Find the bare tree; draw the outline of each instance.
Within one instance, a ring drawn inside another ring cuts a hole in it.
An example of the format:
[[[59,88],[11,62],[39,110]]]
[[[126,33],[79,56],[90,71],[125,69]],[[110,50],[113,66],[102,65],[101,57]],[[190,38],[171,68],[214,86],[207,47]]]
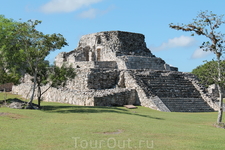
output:
[[[223,83],[221,73],[222,75],[221,64],[221,57],[225,50],[224,51],[225,43],[224,38],[224,34],[219,31],[218,30],[221,25],[225,23],[223,19],[223,15],[219,16],[208,11],[201,11],[197,16],[192,23],[188,24],[174,25],[172,22],[169,26],[174,29],[179,30],[185,31],[192,32],[192,36],[197,35],[202,35],[209,39],[209,41],[205,42],[204,41],[200,47],[203,51],[209,51],[213,52],[216,56],[217,68],[218,71],[217,78],[214,78],[214,81],[218,88],[219,94],[219,108],[217,122],[218,124],[222,123],[223,107],[223,100],[221,87]]]

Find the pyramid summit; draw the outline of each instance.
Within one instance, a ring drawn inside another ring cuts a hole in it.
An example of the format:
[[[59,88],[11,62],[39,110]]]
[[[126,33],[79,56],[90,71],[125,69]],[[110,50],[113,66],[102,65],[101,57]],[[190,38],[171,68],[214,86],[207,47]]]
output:
[[[145,36],[143,34],[135,33],[120,31],[108,31],[104,32],[100,32],[86,35],[82,36],[76,49],[68,53],[63,52],[58,55],[55,60],[56,65],[60,66],[63,64],[69,64],[74,67],[87,68],[91,67],[94,68],[98,68],[98,66],[107,68],[124,69],[142,69],[165,70],[170,70],[177,71],[178,69],[170,66],[165,63],[165,61],[160,58],[155,57],[151,52],[146,46],[145,40]],[[99,65],[93,65],[95,64],[101,64]]]

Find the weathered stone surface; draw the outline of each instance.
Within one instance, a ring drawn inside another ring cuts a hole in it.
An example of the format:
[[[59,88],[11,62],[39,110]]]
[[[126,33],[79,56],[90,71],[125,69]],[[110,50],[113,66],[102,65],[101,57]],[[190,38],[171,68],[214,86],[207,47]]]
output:
[[[201,89],[197,87],[197,80],[194,78],[187,78],[188,74],[180,72],[162,71],[140,70],[131,70],[126,74],[125,79],[126,87],[133,87],[136,89],[139,100],[141,105],[147,107],[163,111],[181,111],[186,112],[193,111],[191,112],[209,111],[213,111],[218,109],[218,105],[214,99],[207,96],[202,93]],[[190,74],[188,75],[194,77],[193,75]],[[191,101],[194,103],[189,103]]]
[[[63,52],[58,55],[55,60],[57,66],[62,66],[62,64],[72,65],[75,68],[101,68],[122,69],[142,69],[165,70],[174,70],[178,71],[176,67],[171,67],[168,65],[160,58],[155,57],[151,52],[146,46],[145,39],[144,35],[136,33],[127,32],[119,31],[109,31],[105,32],[101,32],[82,36],[76,49],[72,51],[67,53]]]
[[[219,97],[219,94],[218,89],[216,85],[217,84],[214,84],[210,85],[207,89],[210,94],[215,97]],[[225,97],[225,91],[222,87],[223,97]]]
[[[17,109],[23,109],[25,106],[25,104],[20,102],[13,102],[7,107]]]
[[[1,101],[3,102],[2,105],[10,108],[17,109],[39,109],[38,105],[33,103],[32,102],[33,107],[31,107],[27,106],[27,102],[21,100],[16,98],[12,99],[8,99],[5,101]]]
[[[218,109],[218,105],[216,99],[210,94],[207,91],[192,74],[178,72],[178,68],[169,66],[165,61],[160,58],[155,57],[146,46],[144,39],[144,35],[140,34],[118,31],[110,31],[106,32],[101,32],[82,36],[80,40],[77,48],[73,51],[66,53],[64,52],[59,54],[55,59],[56,65],[61,66],[64,64],[69,65],[76,69],[77,76],[72,81],[68,81],[66,86],[63,88],[50,88],[43,96],[43,101],[48,101],[64,103],[68,103],[76,105],[89,106],[114,106],[135,105],[139,105],[162,111],[198,112],[205,111],[213,111]],[[30,97],[32,84],[29,77],[27,76],[22,84],[13,87],[12,93],[21,95],[26,98]],[[45,86],[41,88],[44,90],[49,87]]]
[[[99,59],[102,61],[108,61],[109,58],[110,60],[110,57],[116,57],[112,55],[118,56],[127,55],[146,56],[152,57],[153,56],[149,50],[146,46],[146,44],[144,40],[145,38],[143,34],[119,31],[108,31],[106,32],[102,32],[91,34],[85,35],[81,37],[78,48],[79,47],[84,47],[82,48],[88,47],[93,52],[99,48],[100,49],[106,52],[101,55],[103,59]],[[95,53],[95,57],[99,54]],[[113,54],[111,55],[107,54],[108,53]]]

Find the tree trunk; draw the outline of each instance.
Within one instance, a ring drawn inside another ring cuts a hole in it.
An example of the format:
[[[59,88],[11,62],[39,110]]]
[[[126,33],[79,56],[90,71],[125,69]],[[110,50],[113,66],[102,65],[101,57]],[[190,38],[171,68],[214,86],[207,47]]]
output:
[[[35,70],[34,77],[34,81],[33,85],[32,94],[29,102],[28,103],[28,107],[29,105],[32,109],[33,107],[33,105],[32,105],[34,97],[36,87],[37,81],[37,73]]]
[[[221,69],[220,62],[221,64],[220,56],[222,55],[217,55],[218,65],[218,69],[217,67],[218,71],[218,82],[217,84],[219,96],[219,107],[218,114],[217,123],[222,123],[223,109],[223,94],[221,88]]]
[[[39,84],[38,86],[38,106],[40,109],[41,97],[41,88]]]
[[[222,95],[223,95],[221,88],[222,87],[218,84],[217,84],[219,96],[219,107],[218,114],[217,123],[222,123],[223,109],[223,99]]]
[[[7,104],[7,100],[5,99],[7,99],[7,95],[5,87],[4,89],[4,103]]]

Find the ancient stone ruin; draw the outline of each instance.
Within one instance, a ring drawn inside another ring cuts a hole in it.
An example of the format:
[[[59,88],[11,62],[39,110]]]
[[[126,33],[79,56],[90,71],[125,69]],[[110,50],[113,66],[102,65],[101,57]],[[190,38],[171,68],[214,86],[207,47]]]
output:
[[[199,84],[197,79],[192,74],[180,72],[179,73],[177,68],[170,66],[163,60],[153,55],[147,47],[144,39],[144,35],[135,33],[116,31],[106,31],[82,36],[76,49],[68,53],[63,52],[58,55],[55,60],[56,65],[61,66],[64,64],[69,65],[76,69],[77,76],[73,80],[68,82],[65,88],[58,89],[54,88],[50,88],[43,96],[43,101],[48,101],[64,103],[68,103],[76,105],[89,106],[112,106],[135,105],[139,105],[162,111],[189,112],[198,112],[213,111],[218,109],[217,100],[211,96],[203,86]],[[27,80],[24,80],[25,82],[17,86],[13,86],[13,93],[29,97],[30,94],[31,82]]]

